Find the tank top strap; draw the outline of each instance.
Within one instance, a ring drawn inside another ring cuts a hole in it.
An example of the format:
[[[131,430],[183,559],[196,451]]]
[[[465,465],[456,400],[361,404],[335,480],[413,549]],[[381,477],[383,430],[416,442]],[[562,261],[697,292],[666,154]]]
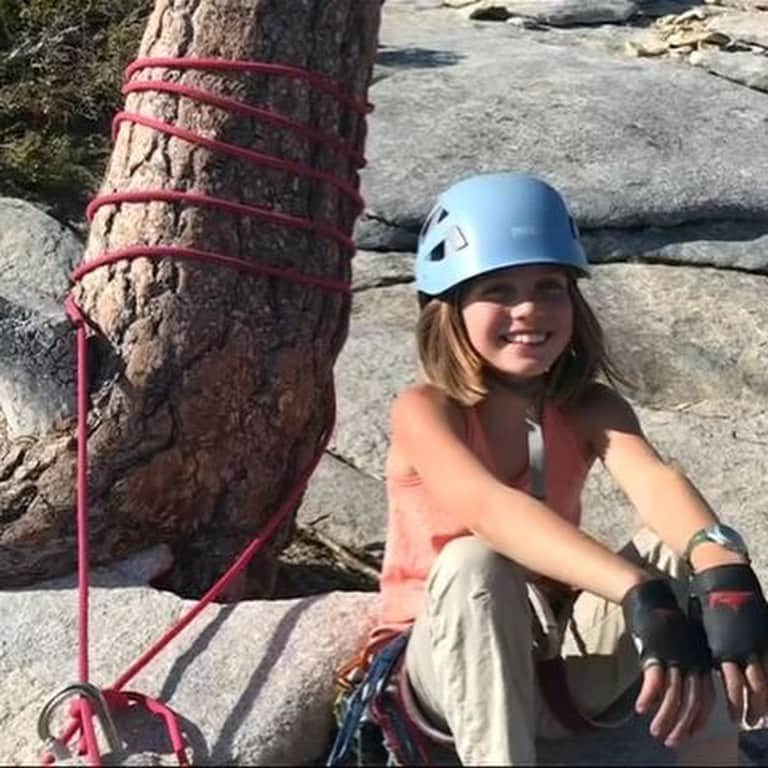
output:
[[[465,416],[466,440],[469,447],[481,460],[487,467],[495,469],[496,465],[486,437],[484,429],[475,405],[464,408]]]

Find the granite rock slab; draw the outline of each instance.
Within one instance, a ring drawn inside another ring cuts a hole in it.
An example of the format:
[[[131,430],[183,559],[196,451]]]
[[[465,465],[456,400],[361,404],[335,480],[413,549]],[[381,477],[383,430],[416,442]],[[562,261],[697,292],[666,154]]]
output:
[[[406,7],[395,6],[384,16],[380,62],[386,70],[370,91],[377,108],[371,119],[368,146],[369,165],[363,172],[363,190],[368,209],[357,225],[359,247],[376,250],[412,250],[420,223],[439,191],[457,179],[478,172],[503,168],[536,172],[563,190],[583,231],[608,228],[672,227],[695,222],[761,222],[768,216],[768,146],[762,139],[768,120],[768,103],[740,85],[670,61],[621,59],[598,49],[550,44],[508,25],[451,20],[436,11],[421,13],[418,25]]]
[[[729,52],[715,49],[691,52],[688,60],[691,64],[703,68],[709,72],[734,81],[756,90],[768,92],[768,56],[759,56],[746,52]]]
[[[367,634],[378,603],[376,594],[336,592],[308,598],[211,606],[126,687],[167,701],[179,716],[193,765],[306,765],[323,755],[331,729],[335,669],[353,655]],[[70,579],[39,584],[33,589],[0,592],[0,674],[4,680],[0,697],[0,764],[39,764],[40,748],[35,727],[38,715],[48,696],[77,677],[75,642],[76,592]],[[91,681],[104,688],[162,632],[193,604],[145,585],[143,579],[166,566],[167,552],[154,551],[140,573],[123,563],[122,572],[98,571],[91,592]],[[105,764],[176,764],[164,727],[141,712],[115,718],[124,748],[119,753],[104,753]]]
[[[4,432],[9,439],[41,434],[74,412],[74,346],[72,325],[64,313],[63,301],[69,287],[69,275],[81,258],[82,244],[73,232],[45,213],[27,202],[11,198],[0,198],[0,435]]]

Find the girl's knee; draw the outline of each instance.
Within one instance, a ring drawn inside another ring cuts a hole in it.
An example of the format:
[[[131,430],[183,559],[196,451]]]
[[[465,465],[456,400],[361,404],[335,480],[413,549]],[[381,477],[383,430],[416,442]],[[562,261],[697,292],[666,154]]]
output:
[[[674,580],[687,581],[690,575],[688,567],[682,559],[652,531],[646,527],[642,527],[633,537],[630,543],[620,553],[637,565],[648,567]]]
[[[513,561],[497,553],[474,535],[467,535],[448,542],[443,548],[437,558],[429,577],[427,587],[432,598],[438,597],[448,591],[465,593],[468,598],[474,594],[482,593],[503,594],[505,601],[527,600],[526,581],[523,569]]]

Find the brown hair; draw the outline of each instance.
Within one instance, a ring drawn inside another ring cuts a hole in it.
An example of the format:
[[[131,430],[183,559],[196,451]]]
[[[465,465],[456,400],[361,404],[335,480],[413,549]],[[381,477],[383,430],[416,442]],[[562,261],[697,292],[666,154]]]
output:
[[[490,371],[469,340],[461,314],[461,288],[439,297],[420,296],[422,306],[416,329],[418,353],[422,371],[427,381],[463,405],[472,405],[484,399],[489,390],[487,382]],[[617,368],[609,356],[602,329],[594,313],[580,291],[575,278],[569,276],[568,284],[573,308],[573,333],[569,344],[546,375],[544,383],[544,395],[559,403],[576,401],[600,375],[614,388],[619,384],[631,386],[629,381]]]

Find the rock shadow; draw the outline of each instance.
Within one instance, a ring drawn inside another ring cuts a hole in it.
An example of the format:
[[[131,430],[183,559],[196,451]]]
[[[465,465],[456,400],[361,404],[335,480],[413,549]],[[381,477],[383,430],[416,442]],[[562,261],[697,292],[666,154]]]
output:
[[[148,765],[167,764],[166,759],[175,761],[176,758],[164,720],[143,707],[135,706],[115,717],[119,735],[123,743],[123,748],[118,752],[102,755],[103,765]],[[193,764],[202,764],[209,759],[208,747],[204,735],[198,726],[187,718],[176,713],[178,723],[186,744],[188,757]],[[162,763],[157,763],[157,756],[161,756]]]
[[[89,588],[114,589],[140,587],[152,588],[152,582],[168,569],[173,561],[173,555],[167,544],[157,544],[107,564],[93,564],[89,567],[88,582]],[[78,588],[78,574],[76,569],[72,571],[49,579],[43,579],[27,586],[15,588],[11,587],[8,591],[25,592],[33,592],[53,590],[74,590]],[[71,541],[72,551],[76,546],[76,541]]]
[[[313,605],[320,597],[310,597],[291,607],[281,619],[272,634],[268,645],[250,677],[240,697],[221,726],[218,739],[210,750],[210,760],[212,764],[224,765],[231,759],[231,751],[237,733],[246,720],[257,698],[278,664],[288,645],[291,634],[295,627],[301,614]]]
[[[297,603],[288,610],[271,633],[270,640],[239,698],[226,716],[218,732],[217,742],[211,748],[200,727],[193,721],[178,712],[177,716],[193,764],[223,765],[231,761],[231,750],[238,731],[245,722],[258,697],[284,653],[300,617],[319,598],[314,597]],[[119,734],[124,744],[122,751],[103,757],[106,765],[126,764],[127,759],[132,758],[128,764],[151,764],[154,755],[173,757],[173,751],[164,721],[141,707],[134,707],[115,716]],[[223,605],[198,636],[190,648],[177,659],[170,671],[157,698],[162,701],[169,701],[176,691],[184,673],[198,656],[204,653],[219,630],[235,609],[235,605]],[[136,763],[136,759],[148,761],[143,763]]]
[[[280,563],[275,593],[271,599],[291,599],[313,595],[321,595],[333,591],[374,592],[378,590],[378,583],[367,575],[338,566],[318,564],[304,564],[296,563],[292,564]]]
[[[416,47],[397,47],[381,46],[376,58],[376,64],[386,67],[408,69],[433,69],[456,65],[464,56],[454,51]]]
[[[199,634],[190,648],[176,659],[162,687],[159,697],[163,701],[169,701],[177,689],[184,672],[192,663],[194,659],[204,653],[220,628],[236,608],[236,604],[228,604],[219,607],[219,611]]]
[[[278,564],[275,587],[270,599],[290,599],[339,591],[378,591],[378,570],[380,563],[371,558],[366,551],[346,550],[342,545],[335,549],[317,536],[315,532],[300,527],[291,543],[282,551],[277,560]]]
[[[674,225],[656,224],[629,226],[616,226],[594,222],[581,226],[581,239],[590,261],[595,264],[633,262],[730,269],[757,274],[768,274],[768,260],[763,256],[764,246],[760,241],[768,237],[768,222],[751,219],[739,220],[735,218],[717,221],[687,221]],[[358,234],[358,247],[370,251],[414,253],[416,249],[418,229],[410,219],[401,221],[385,222],[379,220],[379,227]]]
[[[737,221],[718,221],[687,222],[674,226],[653,226],[630,228],[619,228],[607,227],[582,230],[582,240],[591,262],[598,263],[637,261],[648,263],[665,263],[683,266],[730,268],[757,274],[768,274],[768,260],[759,256],[761,247],[757,242],[768,237],[768,222],[751,220]],[[696,255],[687,257],[681,249],[686,247]],[[718,247],[730,246],[719,252]]]

